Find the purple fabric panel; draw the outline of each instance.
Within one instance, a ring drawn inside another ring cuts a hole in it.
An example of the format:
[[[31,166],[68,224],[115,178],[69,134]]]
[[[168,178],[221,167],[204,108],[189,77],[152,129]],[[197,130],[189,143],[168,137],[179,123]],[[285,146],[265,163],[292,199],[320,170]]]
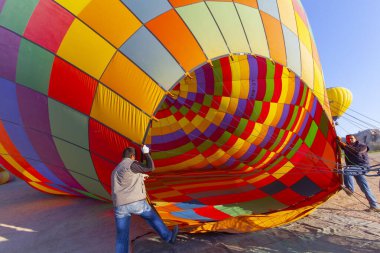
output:
[[[18,51],[20,43],[21,38],[17,35],[1,27],[0,28],[0,76],[11,81],[15,81],[16,75],[17,60],[18,56]]]
[[[5,0],[0,0],[0,12],[1,12],[4,6],[5,2]]]
[[[35,150],[38,154],[42,162],[48,167],[50,171],[58,177],[66,186],[84,190],[76,181],[66,169],[59,155],[51,135],[49,118],[47,97],[26,87],[18,86],[17,88],[17,92],[20,110],[21,115],[29,138]]]

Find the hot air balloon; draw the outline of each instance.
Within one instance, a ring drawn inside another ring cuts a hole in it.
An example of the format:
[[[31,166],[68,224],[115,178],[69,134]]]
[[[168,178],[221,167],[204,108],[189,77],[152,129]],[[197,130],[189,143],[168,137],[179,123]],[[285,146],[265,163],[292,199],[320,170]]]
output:
[[[2,168],[1,164],[0,166],[0,185],[3,184],[7,183],[7,182],[11,181],[12,178],[9,172]]]
[[[331,115],[333,118],[333,120],[336,120],[344,114],[349,107],[351,105],[353,96],[351,92],[351,91],[346,88],[342,87],[334,87],[332,88],[327,88],[327,94],[329,101],[331,111]]]
[[[105,201],[110,201],[110,174],[121,158],[122,150],[129,145],[137,148],[142,144],[149,144],[157,168],[146,184],[149,195],[158,212],[168,225],[180,224],[182,228],[192,232],[219,231],[242,232],[268,228],[290,222],[305,216],[335,193],[340,187],[339,177],[334,173],[336,162],[336,135],[332,121],[319,57],[306,15],[299,0],[236,0],[232,1],[168,0],[106,0],[71,1],[67,0],[37,0],[29,1],[5,0],[0,3],[0,162],[9,170],[37,190],[53,194],[75,196],[86,196]]]

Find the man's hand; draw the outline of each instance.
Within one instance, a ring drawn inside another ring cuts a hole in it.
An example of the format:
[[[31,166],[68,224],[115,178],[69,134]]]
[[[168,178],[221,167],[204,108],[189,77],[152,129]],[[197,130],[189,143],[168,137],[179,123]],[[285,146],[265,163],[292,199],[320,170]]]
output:
[[[143,154],[148,154],[149,152],[149,147],[145,145],[142,147],[142,150]]]
[[[337,144],[341,147],[345,147],[347,144],[341,141],[342,140],[338,137],[336,137]]]
[[[142,174],[143,178],[144,181],[149,178],[149,175],[145,174]]]

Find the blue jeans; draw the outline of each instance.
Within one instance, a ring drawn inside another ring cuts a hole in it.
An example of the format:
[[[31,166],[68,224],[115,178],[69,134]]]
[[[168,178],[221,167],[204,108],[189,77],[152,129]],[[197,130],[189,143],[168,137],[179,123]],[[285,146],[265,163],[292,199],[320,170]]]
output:
[[[373,207],[377,207],[377,202],[375,197],[371,191],[371,190],[364,175],[355,175],[357,176],[344,175],[344,183],[347,188],[353,192],[354,192],[354,184],[353,177],[354,177],[361,190],[365,195],[365,196],[369,202],[370,206]]]
[[[141,200],[132,203],[116,207],[115,207],[114,211],[115,215],[116,231],[117,234],[116,239],[116,253],[127,253],[129,249],[129,235],[131,214],[135,214],[140,216],[146,220],[150,225],[160,236],[164,241],[169,242],[172,236],[172,231],[169,230],[155,210],[148,204],[146,200]]]

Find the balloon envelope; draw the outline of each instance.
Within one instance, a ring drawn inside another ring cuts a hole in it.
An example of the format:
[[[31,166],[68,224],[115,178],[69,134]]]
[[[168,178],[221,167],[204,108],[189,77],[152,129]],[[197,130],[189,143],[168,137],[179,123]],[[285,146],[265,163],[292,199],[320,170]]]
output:
[[[331,116],[335,119],[336,119],[343,115],[349,107],[351,105],[353,97],[351,91],[346,88],[342,87],[332,87],[334,88],[329,88],[327,89],[327,93],[329,100],[331,112]]]
[[[242,232],[266,228],[290,222],[306,215],[339,189],[339,177],[332,172],[336,165],[335,136],[319,58],[302,4],[297,0],[271,1],[200,1],[154,0],[138,1],[124,0],[52,1],[46,0],[18,1],[4,0],[2,4],[0,18],[0,162],[16,175],[38,190],[53,194],[90,197],[106,201],[110,201],[110,174],[120,160],[123,149],[128,146],[138,147],[144,143],[150,145],[157,169],[146,183],[148,192],[159,213],[168,224],[179,224],[193,231],[221,230]]]

